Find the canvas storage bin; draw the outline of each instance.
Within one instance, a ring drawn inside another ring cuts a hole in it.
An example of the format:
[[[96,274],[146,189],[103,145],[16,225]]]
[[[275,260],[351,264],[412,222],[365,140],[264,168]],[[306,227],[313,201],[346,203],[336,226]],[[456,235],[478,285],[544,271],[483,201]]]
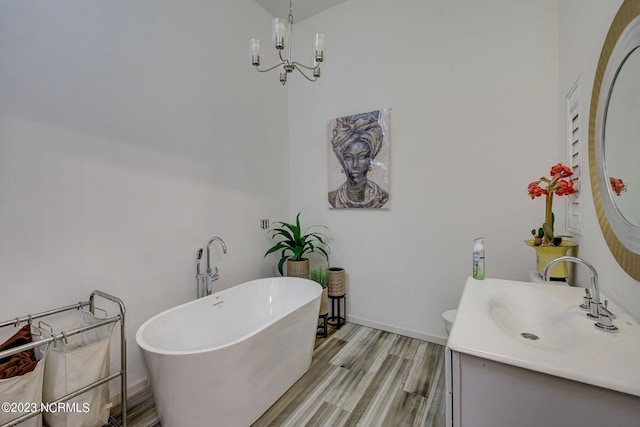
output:
[[[109,351],[111,335],[115,323],[111,323],[72,336],[65,340],[57,340],[50,350],[44,372],[43,401],[49,403],[105,377],[109,374]],[[108,422],[110,405],[109,400],[109,384],[105,383],[65,402],[65,406],[60,411],[49,411],[44,413],[45,422],[51,427],[73,427],[77,426],[90,427],[100,427]],[[87,311],[81,311],[81,326],[95,323],[99,319]]]
[[[42,397],[44,370],[49,345],[45,344],[33,350],[38,362],[33,370],[24,374],[3,379],[0,379],[0,401],[21,406],[9,407],[4,410],[0,411],[0,425],[7,423],[26,414],[39,411]],[[42,415],[40,414],[29,419],[19,424],[22,427],[42,427]],[[41,334],[39,329],[34,325],[30,325],[31,335],[30,340],[35,341]],[[22,412],[15,412],[18,408]],[[18,355],[8,356],[13,357]]]

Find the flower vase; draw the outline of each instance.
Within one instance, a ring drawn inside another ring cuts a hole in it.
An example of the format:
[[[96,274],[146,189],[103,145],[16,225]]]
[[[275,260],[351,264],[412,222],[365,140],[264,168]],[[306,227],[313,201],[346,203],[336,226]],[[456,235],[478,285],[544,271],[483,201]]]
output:
[[[557,246],[535,246],[533,238],[525,241],[526,244],[534,248],[536,252],[537,271],[543,276],[546,265],[551,261],[557,258],[567,255],[569,250],[577,248],[577,244],[570,241],[563,241]],[[561,262],[552,266],[549,272],[549,278],[562,280],[569,278],[569,270],[566,262]]]

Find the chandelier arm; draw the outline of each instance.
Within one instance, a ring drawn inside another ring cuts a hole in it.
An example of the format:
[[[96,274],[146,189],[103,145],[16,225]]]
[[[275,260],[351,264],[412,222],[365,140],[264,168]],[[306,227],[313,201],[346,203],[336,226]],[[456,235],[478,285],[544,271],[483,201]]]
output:
[[[318,78],[313,78],[313,79],[307,76],[296,64],[297,63],[293,63],[294,69],[296,70],[309,81],[311,82],[315,82],[317,79]]]
[[[296,61],[295,61],[291,63],[291,64],[297,67],[301,67],[312,71],[317,69],[320,65],[318,64],[317,66],[313,67],[307,66]]]
[[[255,69],[259,72],[267,72],[272,70],[283,65],[285,65],[285,62],[281,62],[281,63],[275,65],[267,69],[259,69],[258,66],[255,66]]]
[[[292,64],[289,59],[291,59],[283,58],[282,51],[283,50],[278,50],[279,58],[281,61],[282,62],[278,65],[292,65]]]

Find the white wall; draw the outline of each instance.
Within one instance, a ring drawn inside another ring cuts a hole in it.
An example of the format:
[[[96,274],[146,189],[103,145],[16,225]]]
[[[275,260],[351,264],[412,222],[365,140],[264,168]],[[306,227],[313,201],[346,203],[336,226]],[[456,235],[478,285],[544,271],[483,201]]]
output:
[[[0,3],[0,257],[1,311],[7,319],[87,299],[94,288],[122,297],[126,305],[129,346],[129,384],[136,384],[147,375],[133,335],[143,320],[168,307],[195,298],[195,253],[215,234],[227,241],[227,256],[216,246],[212,261],[220,267],[222,277],[216,286],[223,288],[272,273],[272,261],[262,258],[269,242],[258,220],[288,214],[288,169],[287,98],[283,87],[251,69],[247,45],[252,36],[270,37],[270,16],[256,2],[216,1],[99,1],[27,2],[12,0]]]
[[[348,275],[348,313],[351,320],[442,342],[445,335],[441,312],[456,306],[466,279],[471,273],[472,239],[485,235],[487,276],[526,280],[535,260],[534,251],[522,242],[543,222],[544,201],[530,199],[525,191],[528,183],[547,173],[551,165],[559,160],[556,147],[557,129],[558,16],[557,1],[421,1],[350,0],[295,25],[294,53],[301,59],[309,57],[311,35],[320,30],[328,35],[326,59],[321,80],[311,85],[299,77],[289,81],[289,105],[291,176],[291,215],[300,209],[307,224],[326,224],[331,230],[332,264],[345,267]],[[387,107],[391,108],[390,155],[391,208],[387,210],[329,210],[327,200],[327,121],[332,118]]]
[[[622,3],[620,0],[605,2],[594,0],[564,0],[560,2],[560,63],[558,96],[559,112],[558,117],[560,121],[558,141],[564,141],[563,126],[565,117],[564,108],[565,97],[579,76],[582,76],[583,90],[583,112],[580,124],[584,131],[582,151],[586,154],[588,149],[587,133],[591,100],[594,78],[602,47],[611,23]],[[584,167],[583,192],[583,230],[582,237],[578,239],[580,246],[580,256],[592,263],[597,269],[602,289],[610,298],[623,307],[637,319],[640,319],[640,283],[626,274],[609,251],[599,226],[593,203],[588,167]],[[583,283],[588,283],[588,274],[579,270]]]

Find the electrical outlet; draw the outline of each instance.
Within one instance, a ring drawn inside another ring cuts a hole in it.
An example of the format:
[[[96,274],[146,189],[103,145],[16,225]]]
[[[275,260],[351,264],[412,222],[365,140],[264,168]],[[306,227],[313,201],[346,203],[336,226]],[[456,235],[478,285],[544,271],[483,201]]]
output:
[[[270,227],[270,220],[268,219],[261,219],[260,222],[260,229],[263,230],[268,230]]]

